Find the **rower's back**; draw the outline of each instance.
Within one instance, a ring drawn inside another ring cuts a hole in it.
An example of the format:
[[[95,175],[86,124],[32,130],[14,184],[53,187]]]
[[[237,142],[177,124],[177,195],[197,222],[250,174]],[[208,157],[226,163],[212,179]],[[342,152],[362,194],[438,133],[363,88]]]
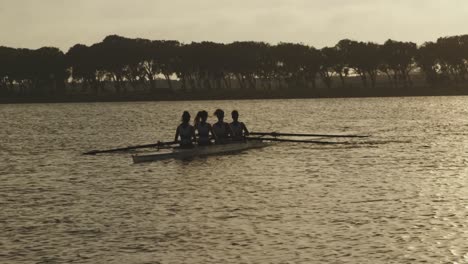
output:
[[[211,139],[210,134],[211,133],[212,134],[212,125],[206,122],[207,121],[208,113],[205,111],[199,111],[197,115],[195,122],[195,128],[198,133],[197,141],[198,145],[202,146],[211,144],[210,139]]]
[[[180,124],[178,128],[180,140],[180,146],[183,147],[192,147],[192,136],[194,133],[194,128],[192,125],[183,123],[181,124]]]
[[[179,142],[181,148],[192,148],[193,146],[193,141],[195,137],[195,130],[193,126],[189,124],[190,120],[190,115],[188,111],[184,111],[183,115],[182,116],[182,123],[177,127],[175,137],[175,142]],[[179,138],[180,136],[180,141],[178,140]]]
[[[219,121],[212,125],[214,134],[216,135],[216,143],[220,143],[222,144],[227,142],[229,138],[230,134],[230,129],[229,124],[223,121]]]
[[[239,122],[238,120],[239,114],[237,110],[233,110],[232,113],[233,122],[230,123],[230,128],[232,132],[232,140],[237,141],[243,141],[245,140],[245,136],[248,135],[249,132],[248,132],[247,128],[243,122]]]
[[[213,132],[215,136],[215,142],[218,144],[224,144],[228,142],[229,140],[229,136],[232,134],[231,129],[228,123],[224,122],[224,111],[220,109],[217,109],[214,114],[218,119],[218,121],[212,125]]]
[[[244,127],[245,127],[244,123],[240,122],[236,121],[238,122],[234,122],[230,123],[230,125],[232,132],[232,139],[235,141],[243,141],[244,139]]]

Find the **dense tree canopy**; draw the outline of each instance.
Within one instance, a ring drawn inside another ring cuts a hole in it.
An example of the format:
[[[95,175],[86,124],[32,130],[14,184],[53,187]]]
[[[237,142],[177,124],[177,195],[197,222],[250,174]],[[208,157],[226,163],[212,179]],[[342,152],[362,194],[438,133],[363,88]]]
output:
[[[17,87],[16,93],[25,94],[46,94],[51,92],[56,93],[63,92],[64,83],[68,75],[66,70],[65,55],[58,48],[46,47],[35,50],[21,49],[16,49],[5,47],[0,47],[0,93],[4,94],[13,92],[13,87]]]
[[[349,76],[359,78],[364,88],[375,89],[379,80],[386,80],[388,88],[402,88],[411,89],[413,83],[411,76],[415,74],[423,74],[429,86],[444,83],[461,83],[466,81],[468,65],[468,35],[439,38],[436,42],[427,42],[419,47],[414,43],[389,40],[382,44],[345,39],[340,41],[333,47],[327,47],[320,49],[297,43],[281,43],[274,45],[262,42],[249,41],[226,44],[210,42],[197,42],[183,44],[176,41],[133,39],[113,35],[105,38],[102,42],[89,46],[78,44],[69,49],[66,55],[57,48],[46,47],[35,50],[0,47],[0,94],[22,94],[39,95],[64,92],[64,88],[67,83],[78,83],[81,88],[98,94],[102,92],[105,83],[112,83],[116,93],[128,93],[132,88],[143,87],[148,92],[153,92],[158,90],[157,80],[165,80],[169,89],[174,89],[174,80],[178,80],[180,89],[186,91],[234,89],[256,90],[287,89],[316,89],[316,80],[321,81],[328,90],[335,87],[346,88]]]

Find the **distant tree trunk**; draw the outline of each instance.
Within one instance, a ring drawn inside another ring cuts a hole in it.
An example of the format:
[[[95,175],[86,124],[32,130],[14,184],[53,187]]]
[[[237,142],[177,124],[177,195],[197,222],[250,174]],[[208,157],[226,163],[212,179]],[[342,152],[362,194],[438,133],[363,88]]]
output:
[[[460,79],[463,81],[461,82],[465,82],[466,80],[466,76],[465,78],[467,71],[467,70],[465,66],[461,66],[463,67],[460,71]]]
[[[398,78],[399,80],[399,74],[397,69],[393,69],[392,72],[393,70],[393,81],[395,88],[398,88],[400,84],[399,83]]]
[[[111,80],[112,78],[113,85],[116,93],[120,94],[121,93],[121,89],[120,84],[118,81],[116,76],[114,75],[112,75]]]
[[[381,70],[387,77],[389,85],[390,85],[390,87],[394,88],[394,86],[391,74],[390,73],[388,70]]]
[[[65,80],[56,79],[55,81],[54,79],[54,87],[55,85],[54,93],[60,95],[64,95],[65,93]]]
[[[15,91],[14,90],[13,81],[7,79],[6,81],[5,79],[4,85],[6,92],[11,95],[14,94]]]
[[[270,80],[266,77],[264,75],[261,79],[261,88],[264,90],[271,90],[271,82],[268,81]]]
[[[405,72],[406,78],[406,80],[408,87],[412,87],[413,85],[413,84],[409,70]]]
[[[251,76],[247,76],[247,80],[249,84],[249,87],[253,90],[257,89],[256,88],[256,80],[254,76],[250,75]]]
[[[92,90],[95,95],[99,95],[99,92],[100,90],[96,80],[94,79],[96,78],[89,78],[85,79],[81,82],[81,85],[88,87],[90,88],[88,89],[92,89]],[[74,89],[76,88],[71,88]]]
[[[374,89],[376,85],[376,80],[377,72],[374,70],[369,70],[368,73],[371,80],[371,88]]]
[[[316,90],[317,86],[316,88],[316,75],[318,74],[314,73],[316,74],[307,74],[306,77],[307,86],[309,87],[309,83],[311,85],[313,90]]]
[[[5,95],[9,94],[8,93],[8,88],[5,83],[3,79],[0,82],[0,94]]]
[[[187,91],[186,80],[185,76],[184,74],[180,74],[180,80],[181,86],[181,90],[186,92]]]
[[[242,78],[241,74],[235,74],[236,78],[238,82],[238,84],[240,89],[245,89],[243,77]]]
[[[223,76],[223,79],[225,86],[227,89],[231,89],[231,80],[229,76],[228,78],[225,76]]]
[[[198,90],[202,90],[204,89],[203,84],[203,77],[201,75],[197,75],[199,76],[196,76],[196,82],[197,88]]]
[[[153,75],[151,74],[149,75],[148,76],[149,81],[150,85],[150,88],[152,92],[156,92],[157,86],[156,80],[155,80]]]
[[[219,77],[217,78],[216,79],[216,89],[221,90],[223,89],[223,81],[224,77]]]
[[[169,74],[164,74],[166,80],[168,84],[168,88],[171,90],[173,90],[173,87],[172,82],[170,78]]]
[[[403,84],[404,89],[405,88],[408,88],[409,86],[407,75],[404,69],[399,69],[399,73],[400,79]]]
[[[85,93],[88,91],[86,90],[91,90],[95,89],[95,88],[92,82],[89,82],[85,80],[82,81],[78,83],[75,83],[78,85],[77,90],[80,90],[81,93]],[[81,85],[80,89],[78,89],[79,85]]]
[[[206,76],[204,81],[204,85],[207,90],[212,90],[212,80],[213,82],[212,78],[211,78],[208,76]]]
[[[359,71],[358,73],[360,77],[363,84],[364,89],[365,88],[368,88],[368,85],[366,73],[364,72]]]
[[[297,84],[297,80],[292,76],[288,76],[286,79],[286,82],[289,89],[293,89],[295,84],[296,82]]]
[[[152,92],[156,92],[157,86],[156,79],[155,81],[156,72],[154,72],[154,67],[152,67],[149,63],[145,63],[143,67],[145,77],[148,79],[149,83],[150,91]]]
[[[117,77],[116,80],[115,84],[118,89],[118,93],[121,94],[125,93],[124,88],[122,84],[122,82],[120,77]]]
[[[341,82],[341,86],[344,90],[345,86],[345,81],[344,76],[342,72],[339,72],[339,77]]]
[[[283,90],[283,82],[282,77],[278,75],[275,79],[276,79],[277,87],[277,89],[281,90],[282,88]]]
[[[191,88],[192,91],[194,91],[198,90],[197,83],[198,81],[195,79],[198,78],[193,75],[191,73],[189,76],[189,81]]]
[[[310,81],[312,85],[312,89],[315,90],[317,89],[316,81],[315,76],[313,79],[312,77]]]
[[[327,89],[331,89],[332,85],[332,81],[330,73],[327,71],[323,71],[319,73],[321,74],[320,75],[322,80],[327,88]]]

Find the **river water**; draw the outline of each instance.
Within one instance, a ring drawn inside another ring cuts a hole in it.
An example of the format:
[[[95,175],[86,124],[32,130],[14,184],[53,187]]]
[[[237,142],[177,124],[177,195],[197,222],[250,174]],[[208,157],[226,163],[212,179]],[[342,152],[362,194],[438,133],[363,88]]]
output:
[[[468,97],[394,98],[156,102],[0,105],[0,263],[468,263]],[[150,143],[160,140],[171,140],[183,110],[195,111],[205,109],[212,113],[218,107],[226,110],[239,109],[241,118],[252,131],[270,131],[365,134],[372,136],[364,139],[323,139],[350,143],[342,145],[317,145],[281,143],[262,149],[252,150],[239,154],[194,159],[189,161],[174,160],[135,165],[131,163],[130,153],[93,156],[79,155],[86,150]]]

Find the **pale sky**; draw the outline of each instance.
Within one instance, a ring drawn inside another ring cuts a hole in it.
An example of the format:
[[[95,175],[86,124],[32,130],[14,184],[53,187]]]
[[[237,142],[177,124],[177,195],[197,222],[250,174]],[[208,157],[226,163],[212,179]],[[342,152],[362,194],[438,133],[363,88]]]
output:
[[[152,39],[173,39],[186,43],[203,40],[227,43],[238,40],[242,41],[246,40],[263,41],[275,44],[279,42],[294,42],[312,45],[318,48],[335,45],[338,41],[345,38],[382,43],[389,38],[404,41],[411,41],[421,44],[425,41],[433,41],[442,36],[468,34],[468,0],[266,0],[90,0],[0,0],[0,46],[31,48],[38,48],[44,46],[54,46],[66,51],[77,42],[89,45],[101,41],[107,35],[116,34],[132,38],[137,37]]]

